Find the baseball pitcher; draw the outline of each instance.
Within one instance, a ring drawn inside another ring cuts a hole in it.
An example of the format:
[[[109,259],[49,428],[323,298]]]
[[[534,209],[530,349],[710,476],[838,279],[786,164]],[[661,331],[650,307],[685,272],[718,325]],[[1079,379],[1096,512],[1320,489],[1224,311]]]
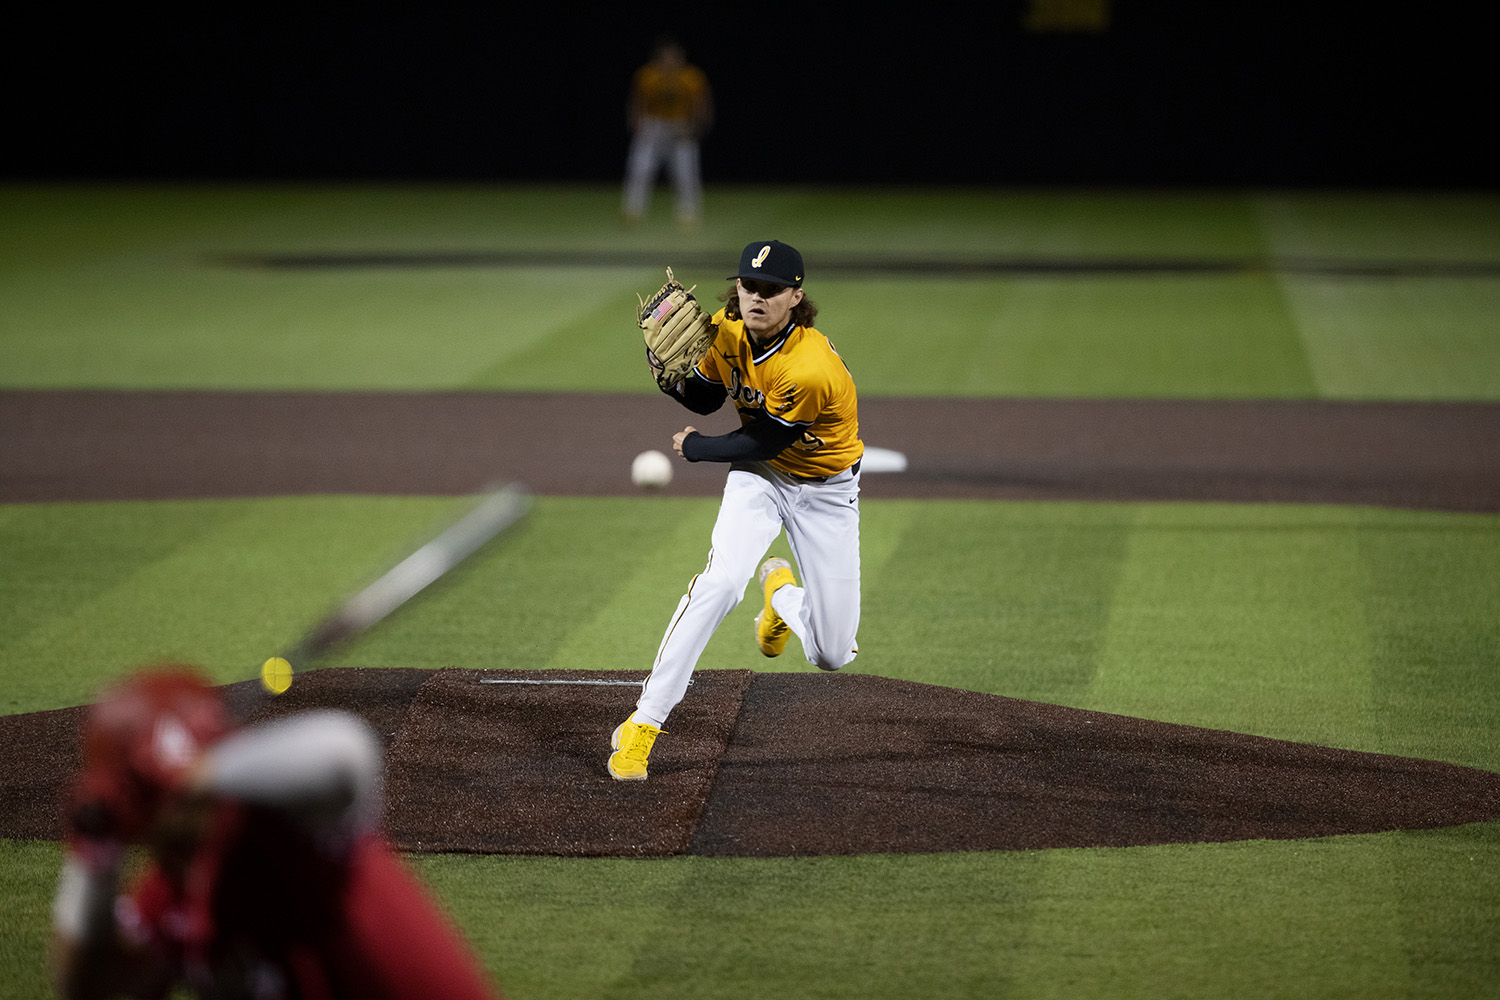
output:
[[[727,462],[729,469],[706,567],[692,581],[670,619],[633,714],[614,731],[608,769],[617,780],[645,780],[650,752],[669,715],[685,694],[694,665],[717,627],[743,598],[752,575],[760,582],[763,606],[755,621],[756,645],[765,656],[779,656],[795,633],[809,662],[824,670],[838,670],[855,658],[860,611],[859,488],[863,446],[859,438],[856,389],[848,368],[825,336],[812,326],[818,308],[805,296],[803,259],[795,248],[775,240],[746,245],[722,308],[708,318],[668,270],[668,283],[639,311],[649,366],[661,390],[695,413],[709,414],[731,400],[741,426],[723,435],[704,435],[690,424],[673,437],[673,448],[685,461]],[[802,577],[800,585],[786,559],[761,559],[783,529]]]

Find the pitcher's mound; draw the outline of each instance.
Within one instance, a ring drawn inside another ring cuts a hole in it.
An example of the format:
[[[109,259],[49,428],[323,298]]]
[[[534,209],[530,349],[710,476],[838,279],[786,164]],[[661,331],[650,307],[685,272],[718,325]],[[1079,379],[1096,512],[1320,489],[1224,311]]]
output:
[[[605,771],[611,731],[631,712],[641,675],[614,672],[330,669],[300,676],[289,693],[262,706],[255,719],[308,707],[342,707],[366,717],[387,741],[388,832],[406,850],[591,856],[773,856],[1113,846],[1320,836],[1455,825],[1500,817],[1500,774],[1450,764],[1314,746],[1068,708],[859,674],[755,674],[749,671],[700,671],[656,746],[646,783],[615,783]],[[56,803],[62,783],[76,766],[80,708],[0,718],[0,837],[59,837]]]

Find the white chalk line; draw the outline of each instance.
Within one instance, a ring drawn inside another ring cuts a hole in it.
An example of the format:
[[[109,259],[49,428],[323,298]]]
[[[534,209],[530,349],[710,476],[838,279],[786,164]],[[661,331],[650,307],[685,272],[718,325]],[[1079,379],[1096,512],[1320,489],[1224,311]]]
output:
[[[518,679],[480,678],[478,684],[546,685],[610,686],[623,686],[640,687],[644,680],[611,680],[605,679],[595,680],[573,679]]]

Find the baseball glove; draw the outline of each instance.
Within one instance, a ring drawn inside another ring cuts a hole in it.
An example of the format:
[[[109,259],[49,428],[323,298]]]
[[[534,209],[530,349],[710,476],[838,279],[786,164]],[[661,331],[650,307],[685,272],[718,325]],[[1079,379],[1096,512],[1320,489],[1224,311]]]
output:
[[[717,330],[691,293],[695,287],[685,289],[674,277],[670,266],[666,271],[668,280],[649,301],[640,301],[638,324],[643,332],[649,366],[658,385],[665,391],[672,391],[691,372],[707,353],[717,334]]]

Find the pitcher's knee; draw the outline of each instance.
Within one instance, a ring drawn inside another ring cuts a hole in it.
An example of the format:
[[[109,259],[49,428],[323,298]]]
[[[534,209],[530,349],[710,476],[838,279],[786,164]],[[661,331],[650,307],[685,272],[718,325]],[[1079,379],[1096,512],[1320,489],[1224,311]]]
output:
[[[839,670],[854,660],[858,651],[856,646],[837,655],[828,653],[820,649],[808,651],[807,658],[818,669],[831,672]]]
[[[727,610],[731,610],[741,602],[747,589],[747,583],[726,573],[709,571],[699,575],[694,582],[692,589],[695,596]]]

